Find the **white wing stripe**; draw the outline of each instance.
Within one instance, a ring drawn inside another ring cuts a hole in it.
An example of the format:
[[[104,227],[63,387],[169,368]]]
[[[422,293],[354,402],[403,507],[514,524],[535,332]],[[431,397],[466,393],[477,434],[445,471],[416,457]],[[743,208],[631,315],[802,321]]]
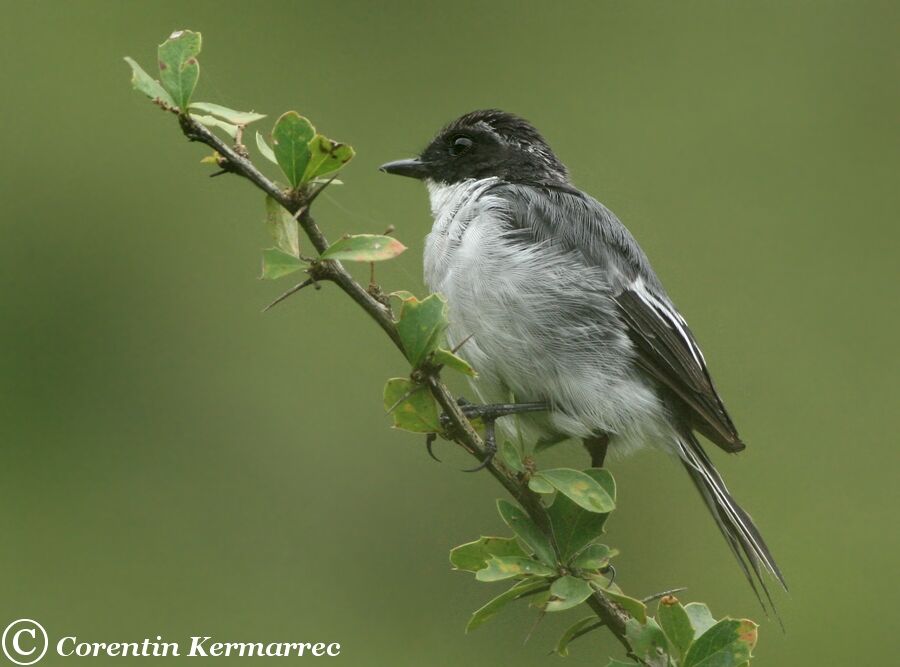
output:
[[[647,290],[642,278],[637,278],[629,287],[652,311],[657,313],[667,326],[677,332],[685,343],[694,360],[703,371],[705,367],[705,359],[701,351],[686,330],[686,322],[683,317],[668,304],[659,299]]]

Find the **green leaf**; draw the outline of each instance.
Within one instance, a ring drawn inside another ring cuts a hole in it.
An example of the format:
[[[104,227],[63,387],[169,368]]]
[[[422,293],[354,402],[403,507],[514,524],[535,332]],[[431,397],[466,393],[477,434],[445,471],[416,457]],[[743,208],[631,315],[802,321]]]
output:
[[[266,224],[277,248],[290,255],[298,257],[300,253],[299,238],[299,227],[292,215],[270,196],[266,196],[265,204],[266,210]]]
[[[418,367],[426,357],[438,348],[443,342],[443,334],[447,326],[447,305],[443,297],[437,294],[433,294],[421,301],[414,298],[403,300],[397,325],[397,329],[407,357],[413,367]]]
[[[266,142],[262,136],[257,130],[256,135],[256,143],[258,149],[264,158],[275,164],[278,164],[275,154],[271,147]]]
[[[468,571],[474,573],[486,567],[489,559],[493,556],[516,556],[523,557],[527,556],[515,538],[487,537],[482,536],[479,540],[461,545],[451,550],[450,555],[450,561],[455,570]]]
[[[688,651],[683,663],[683,667],[736,667],[749,661],[757,640],[757,625],[748,620],[723,619],[710,628],[695,640]]]
[[[500,515],[503,520],[540,561],[551,567],[556,567],[557,563],[554,551],[549,539],[520,508],[504,500],[498,500],[497,505]]]
[[[626,621],[626,635],[636,656],[643,659],[649,667],[665,667],[669,666],[667,638],[654,619],[650,618],[644,625],[632,617]]]
[[[529,479],[528,484],[529,489],[540,494],[551,494],[555,492],[555,487],[538,474],[538,475],[533,476]]]
[[[555,570],[537,561],[526,557],[514,556],[492,556],[488,561],[486,567],[476,572],[476,580],[484,582],[490,582],[524,576],[551,577],[557,574]]]
[[[305,263],[296,256],[289,254],[278,248],[270,248],[263,251],[262,279],[274,280],[298,271],[306,267]]]
[[[315,129],[308,120],[293,110],[285,113],[277,120],[272,132],[273,151],[277,162],[293,188],[297,188],[303,181],[303,176],[310,159],[309,142],[315,135]]]
[[[189,114],[192,119],[207,127],[223,129],[233,140],[237,137],[237,126],[210,115],[203,115]]]
[[[515,472],[521,473],[525,471],[525,467],[518,447],[512,441],[503,439],[499,448],[500,456],[505,465]]]
[[[635,667],[639,664],[629,660],[627,661],[621,661],[617,659],[612,659],[612,657],[606,667]]]
[[[384,390],[384,403],[385,409],[392,416],[395,428],[418,433],[435,433],[441,430],[437,403],[424,385],[419,385],[406,378],[393,378],[388,381]]]
[[[177,106],[175,102],[169,94],[158,81],[152,78],[146,71],[142,69],[138,63],[129,57],[123,59],[129,64],[132,69],[132,77],[131,82],[134,89],[141,92],[154,101],[158,100],[168,107],[173,107]]]
[[[589,570],[597,570],[606,567],[609,563],[610,559],[616,552],[604,544],[591,544],[578,554],[572,561],[572,566],[577,568]]]
[[[567,575],[554,581],[550,588],[551,598],[544,609],[549,612],[562,611],[571,608],[580,604],[593,594],[593,590],[588,582],[582,579]]]
[[[466,361],[452,352],[443,348],[439,348],[434,351],[433,359],[436,364],[440,364],[448,368],[455,370],[471,377],[476,377],[477,373]]]
[[[406,250],[405,246],[393,237],[367,234],[345,236],[334,243],[321,254],[321,259],[367,262],[383,261],[394,258]]]
[[[662,598],[659,603],[656,617],[671,645],[677,650],[679,658],[683,658],[687,652],[694,638],[694,629],[687,613],[676,597],[670,595]]]
[[[599,483],[586,473],[574,469],[559,468],[539,471],[534,477],[545,481],[583,508],[592,512],[605,514],[611,512],[615,507],[615,501]]]
[[[196,110],[207,113],[222,119],[234,125],[245,125],[262,119],[266,117],[265,115],[252,112],[244,112],[238,111],[213,103],[194,102],[189,105],[189,110]]]
[[[617,591],[608,589],[603,589],[603,594],[611,600],[616,603],[642,624],[647,623],[647,612],[646,605],[641,601]]]
[[[694,637],[698,637],[703,634],[717,622],[714,618],[706,604],[697,602],[693,602],[685,605],[685,610],[689,618],[694,631]]]
[[[466,629],[467,633],[479,627],[492,618],[501,610],[510,603],[520,598],[540,592],[549,588],[549,583],[544,580],[527,580],[517,584],[507,591],[493,599],[474,613],[468,623]]]
[[[552,504],[547,510],[554,534],[555,542],[560,551],[563,562],[567,562],[587,545],[599,537],[609,514],[597,514],[583,509],[563,494],[557,494]],[[615,483],[610,473],[604,469],[591,469],[584,471],[602,486],[610,497],[615,498]]]
[[[310,158],[303,175],[303,183],[314,178],[338,171],[353,158],[355,153],[351,146],[333,141],[320,134],[316,134],[309,143]]]
[[[201,50],[201,34],[187,30],[173,32],[168,39],[158,47],[158,59],[161,83],[171,96],[175,103],[183,112],[187,111],[193,92],[199,77],[199,65],[197,58]]]
[[[582,619],[567,628],[558,642],[555,651],[558,655],[565,657],[569,655],[568,647],[571,642],[580,637],[605,625],[594,615]]]

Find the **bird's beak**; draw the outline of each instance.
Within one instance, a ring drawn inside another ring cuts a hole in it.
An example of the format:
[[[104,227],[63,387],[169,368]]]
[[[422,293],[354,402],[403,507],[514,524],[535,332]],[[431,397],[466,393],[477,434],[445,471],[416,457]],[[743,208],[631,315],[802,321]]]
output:
[[[418,158],[407,159],[394,161],[381,165],[379,169],[384,172],[389,174],[405,176],[418,179],[424,179],[427,175],[427,165]]]

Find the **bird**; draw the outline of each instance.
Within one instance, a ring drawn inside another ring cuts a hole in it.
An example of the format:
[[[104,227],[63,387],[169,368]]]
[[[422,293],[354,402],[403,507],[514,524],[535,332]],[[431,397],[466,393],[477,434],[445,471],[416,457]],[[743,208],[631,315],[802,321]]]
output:
[[[786,581],[755,523],[732,496],[697,436],[702,436],[731,454],[746,448],[716,388],[696,338],[667,293],[638,242],[611,210],[573,184],[569,172],[537,129],[522,117],[496,109],[470,111],[443,127],[417,157],[382,164],[382,172],[421,180],[427,189],[434,224],[424,243],[424,278],[429,289],[445,296],[449,311],[448,340],[478,372],[472,388],[483,403],[545,403],[549,410],[518,415],[516,432],[532,443],[582,439],[596,467],[603,465],[607,450],[617,456],[647,445],[674,455],[683,465],[765,610],[761,590],[775,609],[762,572],[768,572],[787,590]]]

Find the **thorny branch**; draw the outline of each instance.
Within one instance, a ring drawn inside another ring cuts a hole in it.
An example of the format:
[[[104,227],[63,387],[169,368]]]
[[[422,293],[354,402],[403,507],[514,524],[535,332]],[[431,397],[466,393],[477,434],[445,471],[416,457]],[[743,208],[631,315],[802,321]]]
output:
[[[310,204],[326,184],[311,192],[283,190],[259,171],[243,152],[229,146],[205,127],[184,114],[179,114],[179,119],[182,131],[189,140],[203,143],[218,152],[220,169],[246,178],[295,216],[299,224],[317,251],[321,253],[331,245],[310,214]],[[328,282],[335,284],[361,307],[378,325],[402,352],[402,345],[390,309],[370,294],[338,261],[324,260],[312,263],[309,270],[311,283]],[[466,417],[452,394],[434,372],[424,374],[423,380],[449,420],[452,440],[481,462],[487,457],[483,440]],[[550,538],[556,549],[554,536],[546,510],[539,496],[528,488],[526,478],[510,470],[500,462],[492,460],[484,467],[523,507],[531,518]],[[644,664],[634,653],[626,636],[625,625],[630,616],[600,592],[595,592],[587,601],[600,620],[624,647],[628,656],[639,663]]]

